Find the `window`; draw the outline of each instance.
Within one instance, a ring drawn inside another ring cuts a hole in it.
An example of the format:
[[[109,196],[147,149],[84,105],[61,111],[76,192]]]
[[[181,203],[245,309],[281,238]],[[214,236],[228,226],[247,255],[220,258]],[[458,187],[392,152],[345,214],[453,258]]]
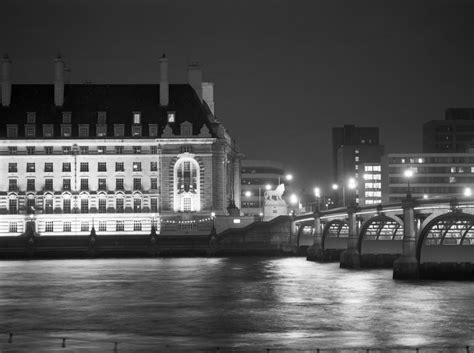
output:
[[[115,149],[116,154],[123,154],[123,146],[116,146]]]
[[[18,222],[14,221],[15,222],[9,222],[9,231],[10,233],[14,233],[18,232]]]
[[[62,167],[62,171],[65,172],[71,172],[71,163],[67,162],[68,163],[63,163]]]
[[[151,189],[155,190],[159,188],[158,187],[157,178],[152,178],[150,179],[151,183]]]
[[[84,178],[81,178],[80,181],[80,186],[81,190],[88,190],[89,188],[88,183],[88,179]]]
[[[89,166],[88,162],[81,162],[80,165],[80,171],[83,172],[88,172],[89,170]]]
[[[10,199],[9,202],[9,213],[12,214],[17,214],[18,212],[17,200],[15,199]]]
[[[25,133],[26,137],[35,137],[36,135],[36,126],[34,125],[25,125]]]
[[[158,170],[158,166],[157,162],[150,162],[150,171],[156,171]]]
[[[89,147],[87,146],[80,146],[80,153],[83,154],[88,154],[89,151]]]
[[[136,213],[140,213],[141,211],[141,199],[136,197],[135,199],[134,197],[133,204],[133,212]]]
[[[66,191],[70,191],[71,189],[71,179],[63,179],[63,190]]]
[[[158,202],[157,198],[152,198],[150,199],[151,205],[150,203],[151,208],[151,212],[155,212],[154,213],[158,212]]]
[[[355,154],[359,154],[359,150],[356,149],[354,152]]]
[[[98,111],[98,124],[105,124],[106,122],[106,112],[104,111]]]
[[[150,153],[153,154],[157,154],[158,148],[157,150],[157,146],[151,146],[150,149]]]
[[[133,171],[135,172],[142,171],[141,164],[141,162],[133,162]]]
[[[107,132],[107,126],[104,124],[97,124],[96,127],[96,133],[97,137],[105,137]]]
[[[9,163],[8,166],[8,172],[10,173],[14,173],[18,172],[17,167],[17,163]]]
[[[105,198],[101,198],[99,199],[99,203],[98,212],[101,213],[106,213],[106,200]]]
[[[177,162],[174,167],[174,192],[175,198],[173,207],[175,211],[197,211],[200,207],[200,196],[198,191],[199,167],[198,163],[194,160],[185,159]]]
[[[26,170],[26,172],[30,173],[35,172],[35,163],[27,163]]]
[[[139,125],[132,125],[132,136],[141,136],[142,134],[142,127]]]
[[[64,137],[70,137],[72,133],[72,129],[71,125],[67,124],[61,124],[61,136]]]
[[[53,201],[52,197],[50,198],[45,199],[45,213],[48,214],[52,214],[53,212]]]
[[[81,213],[88,213],[89,209],[89,205],[88,200],[87,198],[82,198],[81,201]]]
[[[79,127],[79,137],[89,137],[89,125],[87,124],[80,124]]]
[[[34,191],[35,189],[35,179],[27,179],[27,191]]]
[[[71,213],[71,200],[69,199],[63,199],[63,213]]]
[[[192,206],[191,198],[189,197],[185,197],[183,200],[183,208],[185,212],[188,212],[192,210],[191,204]]]
[[[355,156],[354,159],[357,163],[359,160],[359,156]]]
[[[107,222],[105,221],[99,221],[99,230],[100,232],[104,232],[107,231]]]
[[[45,224],[45,232],[54,232],[54,222],[52,221],[46,221]]]
[[[50,178],[46,179],[45,180],[45,190],[49,191],[53,190],[53,179],[48,179]]]
[[[106,166],[106,162],[98,162],[98,172],[106,172],[107,170]]]
[[[52,124],[43,124],[43,137],[54,137],[54,125]]]
[[[116,162],[115,165],[115,171],[118,172],[123,172],[125,170],[124,167],[124,162]]]
[[[114,124],[114,136],[117,137],[123,137],[124,135],[124,125],[122,124]]]
[[[373,171],[379,171],[380,173],[381,169],[381,166],[373,166]]]
[[[104,146],[98,146],[97,149],[97,153],[100,154],[105,154],[106,150],[106,147]]]
[[[124,190],[124,179],[122,178],[117,178],[116,181],[116,190]]]
[[[15,124],[7,124],[7,138],[17,138],[18,136],[18,126]]]
[[[8,147],[8,151],[10,155],[16,155],[17,153],[17,147]]]
[[[62,147],[63,153],[64,154],[70,154],[71,152],[71,146],[64,146]]]
[[[134,223],[134,231],[141,231],[142,229],[142,222],[139,220],[135,220]]]
[[[141,147],[139,146],[133,146],[133,153],[136,154],[140,154],[141,152]]]
[[[34,198],[29,198],[26,200],[27,212],[30,213],[34,212],[35,204],[35,198],[33,197]]]
[[[9,191],[17,191],[18,187],[17,180],[15,179],[9,179]]]
[[[167,113],[167,119],[168,123],[175,123],[175,112],[171,112],[171,111]]]
[[[85,221],[82,221],[81,224],[81,231],[84,232],[88,232],[89,230],[89,222]]]
[[[106,190],[107,185],[106,183],[106,179],[104,178],[99,178],[98,181],[98,190]]]
[[[27,112],[27,124],[36,124],[36,112]]]
[[[48,155],[52,155],[53,153],[53,147],[51,146],[46,146],[48,147],[44,147],[45,154]]]
[[[140,122],[141,118],[141,113],[139,112],[133,112],[133,124],[138,124],[142,123]]]
[[[122,198],[117,198],[116,201],[116,212],[119,213],[123,213],[124,211],[124,199]]]
[[[63,232],[71,232],[71,223],[70,221],[67,221],[63,222]]]
[[[157,137],[158,135],[158,125],[156,124],[149,124],[149,136],[152,137]]]
[[[27,147],[27,153],[28,155],[32,155],[35,154],[35,147]]]
[[[141,190],[141,178],[134,178],[133,181],[133,189],[136,190]]]
[[[53,163],[49,162],[46,162],[44,166],[44,172],[53,172]]]
[[[116,231],[124,231],[124,221],[121,220],[117,220],[116,223]]]
[[[63,124],[71,124],[71,112],[62,112],[62,120]]]

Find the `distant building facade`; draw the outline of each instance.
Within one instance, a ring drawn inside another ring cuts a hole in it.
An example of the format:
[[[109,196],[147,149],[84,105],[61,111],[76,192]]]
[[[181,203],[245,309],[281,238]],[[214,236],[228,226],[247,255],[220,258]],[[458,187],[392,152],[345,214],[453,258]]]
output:
[[[381,163],[365,163],[361,165],[362,174],[362,178],[360,178],[359,189],[359,204],[362,206],[368,205],[372,205],[382,203],[382,180]]]
[[[274,190],[276,186],[285,181],[285,169],[283,164],[279,162],[267,160],[257,160],[243,159],[241,162],[241,191],[242,189],[241,199],[242,211],[244,215],[255,216],[263,216],[264,196],[266,185],[270,185]]]
[[[427,122],[423,126],[423,153],[458,153],[467,152],[470,148],[474,146],[474,108],[451,108],[446,110],[445,116],[445,120],[435,120]]]
[[[36,233],[50,235],[87,234],[94,227],[98,234],[121,234],[126,233],[149,234],[153,224],[158,232],[163,224],[179,224],[184,218],[190,227],[204,221],[209,222],[211,213],[226,214],[230,199],[240,208],[240,155],[237,146],[213,113],[214,105],[212,84],[201,82],[202,74],[198,65],[188,67],[188,84],[168,84],[168,60],[164,57],[160,59],[160,84],[109,85],[105,84],[67,84],[64,80],[64,61],[58,57],[54,62],[55,76],[54,84],[12,84],[10,72],[11,61],[5,57],[2,62],[2,104],[0,111],[0,235],[24,233],[27,227]]]
[[[334,173],[334,182],[339,185],[335,198],[336,205],[349,204],[352,202],[360,203],[360,183],[364,181],[362,177],[363,173],[361,166],[366,163],[380,163],[384,150],[384,146],[379,144],[379,131],[378,127],[357,127],[353,125],[346,125],[343,127],[332,128],[333,167]],[[349,178],[355,178],[357,181],[357,186],[355,190],[349,190],[346,186]]]
[[[474,152],[468,153],[437,153],[389,154],[383,158],[382,169],[382,188],[383,202],[398,202],[407,196],[408,188],[413,197],[417,198],[454,197],[458,197],[462,196],[466,187],[472,187],[474,184]],[[409,169],[413,171],[413,176],[408,180],[404,175],[405,170]]]

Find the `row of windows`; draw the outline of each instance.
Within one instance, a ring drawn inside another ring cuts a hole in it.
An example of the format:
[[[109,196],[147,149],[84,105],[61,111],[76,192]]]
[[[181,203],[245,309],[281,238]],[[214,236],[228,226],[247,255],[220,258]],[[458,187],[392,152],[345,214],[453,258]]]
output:
[[[18,183],[18,179],[9,179],[9,184],[8,191],[19,191]],[[27,179],[26,191],[36,191],[36,179]],[[80,190],[84,191],[89,189],[89,178],[80,178]],[[47,178],[44,182],[44,191],[53,191],[53,179]],[[98,178],[98,190],[107,190],[107,178]],[[124,178],[115,178],[115,190],[124,190]],[[142,190],[142,178],[133,178],[133,190]],[[67,191],[71,191],[71,179],[68,178],[63,180],[62,190]],[[154,190],[158,190],[158,178],[150,178],[150,189]]]
[[[419,184],[450,184],[459,182],[460,183],[474,183],[474,176],[467,177],[463,177],[445,176],[447,177],[439,176],[427,176],[417,175],[413,178],[413,182]],[[389,184],[400,184],[407,183],[407,178],[401,177],[389,177]]]
[[[369,183],[365,183],[364,188],[367,189],[381,189],[381,183],[375,183],[367,182]]]
[[[87,154],[92,151],[88,146],[83,146],[77,147],[80,149],[75,149],[71,146],[62,146],[61,150],[63,154],[69,154],[74,153]],[[108,152],[113,152],[117,154],[124,154],[124,146],[114,146],[113,150],[109,149],[105,146],[98,146],[94,152],[98,154],[104,154]],[[54,154],[55,150],[53,146],[45,146],[43,149],[44,154],[49,155]],[[33,155],[39,151],[33,146],[26,146],[26,154]],[[142,154],[142,146],[132,146],[131,152],[134,154]],[[13,146],[8,146],[8,153],[12,155],[18,154],[18,148]],[[157,146],[151,146],[149,150],[150,154],[157,154],[158,150]],[[189,149],[185,151],[190,152]]]
[[[381,191],[366,191],[365,193],[365,197],[381,197]]]
[[[51,232],[58,231],[67,232],[71,232],[71,221],[66,221],[62,222],[62,226],[59,230],[57,222],[55,227],[54,221],[45,221],[45,232]],[[98,231],[101,232],[110,231],[110,222],[104,221],[98,221]],[[117,231],[124,231],[125,226],[125,222],[122,220],[116,220],[114,230]],[[142,220],[133,220],[133,231],[142,231]],[[90,231],[90,222],[84,221],[86,222],[81,222],[81,232],[86,232]],[[17,232],[15,225],[18,222],[10,222],[10,232]]]
[[[381,170],[381,166],[379,165],[368,165],[364,166],[364,171],[376,171],[380,172]]]
[[[18,163],[8,163],[8,173],[18,173]],[[125,166],[124,162],[115,162],[115,172],[125,172]],[[98,162],[97,167],[97,172],[107,172],[107,162]],[[132,171],[137,172],[142,171],[142,162],[132,162]],[[31,173],[36,171],[36,163],[26,163],[26,172]],[[47,161],[44,165],[44,172],[54,172],[53,163]],[[89,172],[89,162],[80,162],[80,172]],[[71,172],[71,162],[63,162],[62,165],[62,172]],[[158,162],[152,161],[150,164],[150,171],[158,171]]]
[[[265,174],[275,174],[283,176],[284,175],[284,171],[283,170],[279,168],[269,167],[242,167],[241,169],[241,173],[246,174],[254,174],[258,173]]]
[[[116,213],[125,213],[124,198],[115,198],[115,207],[113,211]],[[19,214],[18,199],[9,199],[9,214]],[[53,214],[54,212],[53,199],[44,199],[44,213],[49,214]],[[27,213],[33,213],[36,209],[36,201],[33,197],[26,199],[26,205]],[[133,198],[133,206],[131,210],[135,213],[139,213],[142,212],[142,200],[139,198]],[[80,213],[90,213],[89,199],[80,199]],[[102,198],[98,200],[98,204],[97,213],[107,213],[107,200]],[[71,205],[71,199],[62,199],[62,213],[71,213],[72,210]],[[150,198],[150,212],[158,212],[158,202],[157,198]]]
[[[425,163],[429,164],[444,163],[448,164],[457,163],[474,163],[474,156],[452,156],[446,155],[448,156],[424,157],[392,157],[388,160],[390,164],[420,164]]]

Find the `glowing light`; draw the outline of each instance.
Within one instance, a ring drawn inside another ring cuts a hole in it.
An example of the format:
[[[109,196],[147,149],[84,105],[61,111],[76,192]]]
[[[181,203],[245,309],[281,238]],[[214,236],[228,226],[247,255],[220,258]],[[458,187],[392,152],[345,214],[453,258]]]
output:
[[[409,169],[406,169],[404,172],[404,176],[407,178],[409,178],[413,177],[413,170]]]
[[[295,194],[291,194],[290,197],[290,203],[294,205],[296,205],[298,202],[298,198]]]
[[[261,211],[259,214],[260,217],[263,217],[263,213]]]
[[[320,198],[321,194],[321,191],[319,187],[315,187],[314,190],[314,194],[316,198]]]
[[[351,178],[348,179],[348,183],[347,185],[349,189],[355,189],[357,185],[356,179],[351,177]]]
[[[289,181],[293,180],[293,175],[291,174],[287,174],[285,177],[286,180]]]
[[[266,184],[265,187],[266,190],[271,190],[272,188],[273,187],[269,184]]]
[[[213,219],[216,215],[216,213],[215,212],[211,212],[211,216]]]
[[[233,223],[236,224],[242,223],[241,222],[241,220],[239,219],[233,219]]]
[[[472,189],[470,187],[466,187],[464,190],[464,196],[469,197],[473,196],[472,195]]]
[[[247,197],[251,197],[252,195],[251,191],[247,190],[246,192],[245,190],[245,196]]]
[[[424,194],[423,197],[423,199],[428,199],[428,195],[426,194]]]
[[[333,190],[337,190],[339,187],[339,185],[337,184],[332,184],[332,188]]]

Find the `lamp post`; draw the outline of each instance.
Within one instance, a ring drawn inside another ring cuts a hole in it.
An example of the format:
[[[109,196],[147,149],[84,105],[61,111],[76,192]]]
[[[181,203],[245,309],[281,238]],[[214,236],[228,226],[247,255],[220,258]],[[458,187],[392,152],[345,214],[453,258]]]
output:
[[[314,194],[316,201],[316,211],[320,212],[320,206],[321,190],[319,187],[315,187],[314,190]]]
[[[410,180],[413,176],[413,170],[410,169],[406,169],[404,172],[404,176],[407,180],[407,198],[411,198],[410,181]]]
[[[472,195],[472,189],[469,187],[467,187],[465,188],[463,193],[465,197],[471,197]]]

